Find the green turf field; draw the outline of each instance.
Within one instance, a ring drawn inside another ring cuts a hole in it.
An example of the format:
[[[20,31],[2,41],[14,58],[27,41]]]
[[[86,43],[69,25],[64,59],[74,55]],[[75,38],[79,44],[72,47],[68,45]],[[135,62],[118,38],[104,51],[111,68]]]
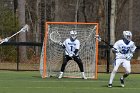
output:
[[[138,74],[131,74],[126,80],[125,86],[124,88],[120,87],[119,76],[121,75],[120,73],[116,75],[112,88],[109,88],[107,87],[108,81],[110,74],[106,74],[100,73],[98,76],[98,80],[93,80],[87,79],[89,80],[77,79],[65,78],[59,79],[55,78],[55,77],[43,79],[40,76],[39,71],[4,71],[0,71],[0,93],[139,93],[140,89],[140,75]]]

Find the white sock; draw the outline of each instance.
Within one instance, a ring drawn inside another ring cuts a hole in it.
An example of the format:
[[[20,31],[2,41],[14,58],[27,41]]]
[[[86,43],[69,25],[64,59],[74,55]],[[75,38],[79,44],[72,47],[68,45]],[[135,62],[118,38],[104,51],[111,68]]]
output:
[[[114,78],[116,73],[114,72],[112,72],[110,76],[109,84],[112,84]]]
[[[62,78],[63,76],[63,72],[60,72],[59,77],[57,78]]]
[[[83,79],[87,79],[87,77],[86,77],[84,72],[81,72],[82,76]]]
[[[81,72],[82,76],[85,76],[84,72]]]
[[[63,72],[60,72],[60,74],[63,74]]]

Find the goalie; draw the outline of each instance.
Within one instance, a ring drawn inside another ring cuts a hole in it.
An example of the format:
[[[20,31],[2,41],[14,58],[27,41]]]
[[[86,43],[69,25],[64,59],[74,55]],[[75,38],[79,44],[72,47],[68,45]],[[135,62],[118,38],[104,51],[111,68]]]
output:
[[[123,34],[124,38],[120,40],[117,41],[114,45],[112,50],[116,55],[115,61],[114,64],[114,68],[110,76],[109,84],[108,87],[112,87],[112,83],[116,73],[120,65],[121,65],[125,68],[125,72],[123,76],[122,75],[120,79],[121,85],[123,88],[124,86],[124,79],[130,74],[131,70],[131,66],[130,61],[133,56],[133,54],[135,51],[136,47],[133,41],[132,40],[132,33],[129,31],[123,31]]]
[[[68,38],[62,43],[64,44],[60,43],[60,44],[65,50],[65,54],[63,62],[61,68],[60,74],[58,78],[59,78],[59,79],[63,77],[63,74],[68,61],[70,60],[74,60],[78,65],[80,69],[81,73],[83,79],[87,79],[85,76],[84,71],[83,64],[78,54],[78,51],[80,47],[80,42],[77,38],[77,32],[75,31],[70,31],[70,38]]]

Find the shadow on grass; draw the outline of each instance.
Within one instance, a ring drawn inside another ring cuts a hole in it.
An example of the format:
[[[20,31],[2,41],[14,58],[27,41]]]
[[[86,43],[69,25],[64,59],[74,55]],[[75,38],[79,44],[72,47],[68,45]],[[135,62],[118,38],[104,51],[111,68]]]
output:
[[[113,85],[112,88],[122,88],[122,86],[117,85]],[[109,88],[108,85],[103,85],[100,87],[104,87]]]

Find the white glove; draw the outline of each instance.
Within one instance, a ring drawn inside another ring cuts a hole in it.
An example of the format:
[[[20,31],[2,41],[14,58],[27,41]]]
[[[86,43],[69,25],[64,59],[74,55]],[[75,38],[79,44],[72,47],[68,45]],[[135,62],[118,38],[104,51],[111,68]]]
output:
[[[73,53],[72,53],[68,55],[70,56],[68,57],[73,57]]]
[[[4,42],[8,42],[9,38],[5,38],[4,41]]]
[[[63,46],[63,43],[59,42],[59,45],[62,46]]]
[[[129,53],[131,54],[126,54],[126,59],[130,61],[133,56],[133,54]]]
[[[5,38],[4,41],[7,42],[10,40],[7,38]]]

